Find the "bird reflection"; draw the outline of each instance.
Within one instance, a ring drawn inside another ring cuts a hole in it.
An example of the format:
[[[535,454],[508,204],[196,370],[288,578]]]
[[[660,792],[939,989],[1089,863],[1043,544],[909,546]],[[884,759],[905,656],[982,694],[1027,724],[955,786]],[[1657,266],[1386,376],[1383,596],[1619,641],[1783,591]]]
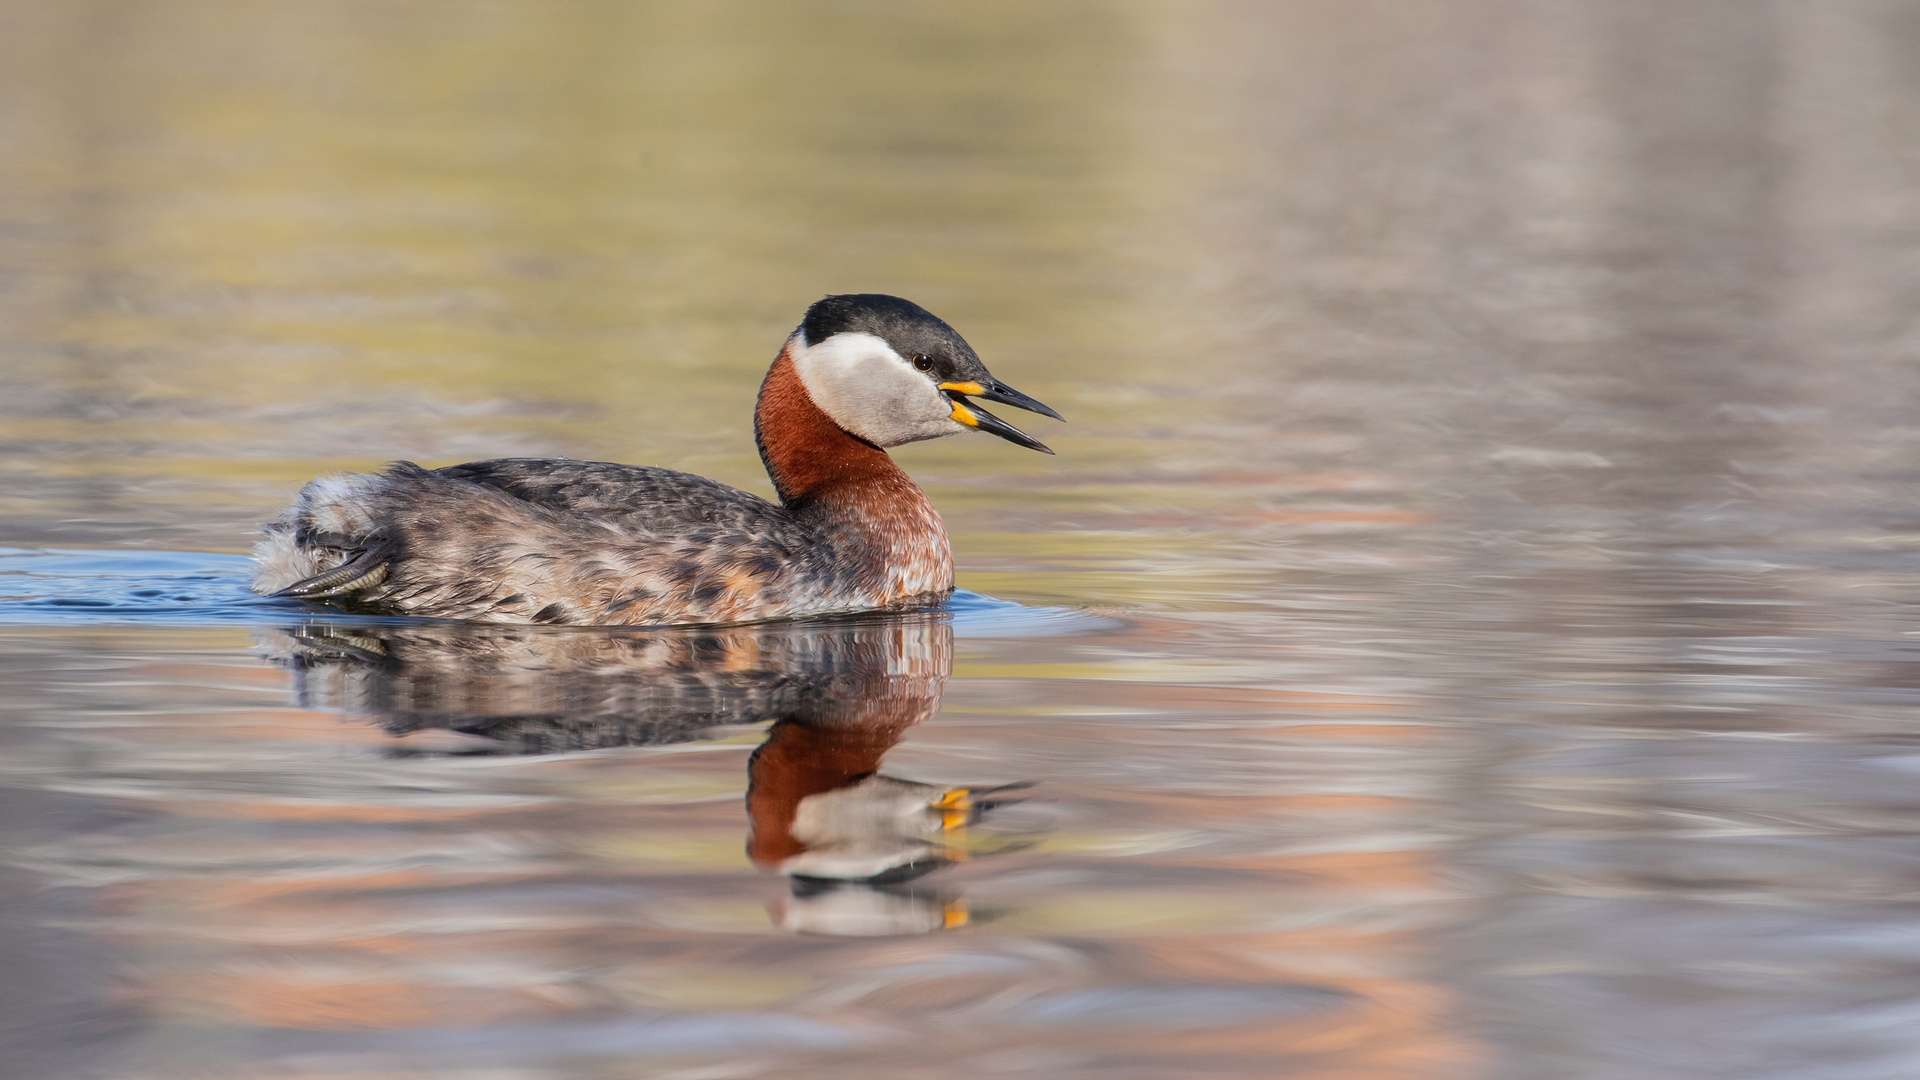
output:
[[[398,738],[406,753],[428,731],[458,733],[457,753],[534,754],[687,742],[726,726],[772,722],[766,738],[749,759],[747,853],[757,867],[785,876],[790,887],[773,909],[774,922],[790,931],[848,935],[920,933],[963,925],[970,919],[961,897],[921,880],[928,872],[966,856],[965,830],[1011,789],[914,782],[880,773],[881,760],[910,727],[937,714],[952,662],[952,630],[942,615],[922,612],[835,620],[650,631],[488,626],[418,622],[392,625],[313,621],[264,632],[263,652],[294,672],[301,707],[365,715]]]

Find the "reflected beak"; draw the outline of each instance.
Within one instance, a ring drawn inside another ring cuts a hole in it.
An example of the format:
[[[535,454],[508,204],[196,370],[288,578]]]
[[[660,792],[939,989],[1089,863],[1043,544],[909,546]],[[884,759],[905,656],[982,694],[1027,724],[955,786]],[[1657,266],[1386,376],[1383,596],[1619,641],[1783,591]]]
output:
[[[996,381],[983,382],[943,383],[938,387],[953,405],[951,416],[957,422],[995,435],[1021,446],[1050,454],[1054,453],[1049,447],[995,416],[965,398],[974,397],[1009,405],[1056,419],[1063,419],[1057,412],[1035,399]]]

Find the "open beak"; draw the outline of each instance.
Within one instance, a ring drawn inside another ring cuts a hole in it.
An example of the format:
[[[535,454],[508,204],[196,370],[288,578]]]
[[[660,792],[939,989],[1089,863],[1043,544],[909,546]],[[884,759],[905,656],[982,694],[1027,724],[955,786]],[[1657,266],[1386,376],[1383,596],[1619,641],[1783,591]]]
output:
[[[983,382],[943,383],[938,387],[953,405],[951,416],[957,422],[998,436],[1018,445],[1050,454],[1054,453],[1049,447],[988,412],[978,405],[966,399],[972,397],[1009,405],[1056,419],[1063,419],[1057,412],[1037,400],[994,380]]]

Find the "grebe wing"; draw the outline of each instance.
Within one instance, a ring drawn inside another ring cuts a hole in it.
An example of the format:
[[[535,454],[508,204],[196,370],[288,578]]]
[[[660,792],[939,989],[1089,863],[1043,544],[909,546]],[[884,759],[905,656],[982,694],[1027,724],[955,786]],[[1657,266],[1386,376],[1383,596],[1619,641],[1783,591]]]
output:
[[[548,622],[603,625],[739,621],[779,612],[782,604],[809,603],[820,589],[821,547],[812,529],[776,504],[707,479],[663,469],[564,460],[506,459],[431,470],[399,461],[380,474],[323,478],[308,485],[292,510],[268,529],[255,592],[355,605],[380,613],[501,622]]]
[[[439,475],[492,487],[514,497],[555,512],[591,516],[656,532],[694,526],[715,526],[759,532],[771,525],[792,522],[786,510],[760,497],[701,476],[658,467],[565,459],[511,458],[472,462],[431,470]]]

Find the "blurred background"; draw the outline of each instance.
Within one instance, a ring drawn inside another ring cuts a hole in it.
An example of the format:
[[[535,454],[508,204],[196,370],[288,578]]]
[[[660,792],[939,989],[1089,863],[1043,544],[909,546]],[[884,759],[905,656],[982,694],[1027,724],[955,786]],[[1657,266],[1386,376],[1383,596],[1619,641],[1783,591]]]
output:
[[[1908,0],[1217,0],[817,2],[6,0],[0,3],[0,910],[0,1047],[21,1077],[486,1078],[916,1076],[1888,1080],[1920,1074],[1920,589],[1920,107],[1920,5]],[[1058,458],[966,436],[899,451],[947,519],[965,589],[949,621],[685,639],[466,637],[335,621],[244,599],[238,554],[306,479],[329,470],[552,453],[682,468],[770,495],[750,438],[758,379],[808,302],[842,290],[904,294],[956,326],[998,375],[1068,416],[1035,429]],[[921,884],[860,892],[752,863],[748,754],[844,687],[902,703],[860,753],[930,790],[1031,781],[1021,803],[948,835]]]

